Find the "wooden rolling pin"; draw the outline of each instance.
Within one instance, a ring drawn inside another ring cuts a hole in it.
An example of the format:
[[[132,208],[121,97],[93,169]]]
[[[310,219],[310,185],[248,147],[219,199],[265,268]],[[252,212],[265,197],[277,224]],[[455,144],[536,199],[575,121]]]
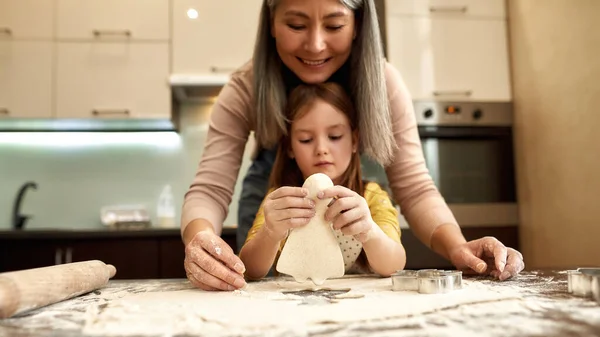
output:
[[[11,317],[20,313],[72,298],[105,286],[110,278],[116,274],[116,268],[97,260],[79,262],[11,272],[0,273],[0,319]]]

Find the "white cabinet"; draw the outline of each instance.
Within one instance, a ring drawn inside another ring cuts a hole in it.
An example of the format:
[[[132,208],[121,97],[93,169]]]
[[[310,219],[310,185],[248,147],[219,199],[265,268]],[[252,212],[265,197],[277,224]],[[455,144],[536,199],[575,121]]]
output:
[[[52,41],[34,41],[0,40],[0,118],[52,118]]]
[[[169,44],[165,43],[119,43],[107,42],[103,43],[61,42],[57,45],[56,116],[60,118],[169,118],[171,113],[170,104],[170,89],[168,83]]]
[[[511,98],[505,22],[501,21],[434,19],[422,17],[391,17],[387,19],[390,30],[388,44],[389,61],[399,69],[414,99],[423,100],[432,99],[451,100],[498,101],[509,101]]]
[[[0,118],[52,118],[52,96],[53,28],[54,24],[53,7],[54,0],[0,0]]]
[[[504,0],[386,0],[386,20],[388,59],[401,73],[413,98],[418,100],[511,101],[511,93],[506,20]]]
[[[168,81],[170,70],[170,0],[57,0],[56,86],[56,102],[55,113],[57,118],[127,118],[144,119],[169,118],[171,114],[171,95]]]
[[[53,20],[54,0],[0,0],[0,39],[8,38],[15,39],[49,39],[53,38],[54,21]]]
[[[396,15],[416,15],[421,16],[425,15],[452,16],[480,17],[497,18],[504,18],[506,15],[505,0],[386,0],[386,13]]]
[[[218,75],[228,74],[251,59],[258,25],[258,19],[262,0],[173,0],[173,37],[172,42],[173,74]]]
[[[118,40],[123,39],[167,41],[169,37],[169,0],[57,0],[57,36],[59,40],[70,39],[103,39]]]

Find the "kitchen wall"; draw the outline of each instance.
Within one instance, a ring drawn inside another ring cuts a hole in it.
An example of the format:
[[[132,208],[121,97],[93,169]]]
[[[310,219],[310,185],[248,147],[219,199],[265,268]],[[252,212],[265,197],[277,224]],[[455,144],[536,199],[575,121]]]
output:
[[[194,175],[203,150],[211,104],[189,104],[181,106],[179,115],[181,127],[181,132],[151,133],[92,133],[88,134],[66,133],[0,133],[0,229],[10,228],[13,202],[19,187],[26,181],[36,181],[39,190],[29,190],[24,198],[22,213],[34,216],[27,223],[27,228],[96,228],[100,226],[100,210],[103,206],[119,204],[141,204],[146,206],[152,218],[156,220],[156,203],[164,184],[171,184],[175,198],[178,220],[184,195]],[[237,202],[232,202],[225,225],[235,224],[237,220]],[[252,139],[247,143],[247,150],[239,175],[245,174],[249,163],[250,149],[254,143]],[[233,199],[239,198],[241,179],[238,179]]]
[[[600,114],[598,110],[600,103],[600,0],[541,0],[535,1],[509,0],[509,27],[514,99],[516,117],[515,128],[518,182],[518,196],[520,201],[522,249],[528,268],[600,265],[600,157],[598,153],[600,146]]]

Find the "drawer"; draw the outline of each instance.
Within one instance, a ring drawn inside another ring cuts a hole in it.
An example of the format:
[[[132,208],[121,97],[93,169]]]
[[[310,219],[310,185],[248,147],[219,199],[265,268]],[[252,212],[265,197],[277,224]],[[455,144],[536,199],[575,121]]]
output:
[[[53,48],[51,41],[34,41],[10,40],[6,41],[0,40],[0,118],[52,118],[52,72]]]
[[[56,93],[57,97],[56,114],[58,118],[165,118],[170,116],[170,88],[168,83],[169,69],[169,43],[101,43],[59,42],[57,48]]]
[[[51,39],[53,36],[54,10],[54,0],[0,0],[0,40],[7,37],[17,39]]]
[[[165,41],[169,40],[169,0],[57,0],[57,35],[59,39],[96,39],[113,41],[126,39],[133,40],[152,40]]]
[[[427,16],[441,16],[445,17],[449,16],[468,17],[506,18],[505,0],[386,0],[386,11],[387,15],[404,15]]]

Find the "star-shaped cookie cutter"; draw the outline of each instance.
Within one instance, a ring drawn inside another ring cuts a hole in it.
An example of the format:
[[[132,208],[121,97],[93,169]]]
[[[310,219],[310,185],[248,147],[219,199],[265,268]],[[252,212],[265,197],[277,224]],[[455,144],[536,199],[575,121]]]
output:
[[[462,288],[462,271],[455,271],[432,269],[425,269],[416,271],[412,270],[405,270],[399,271],[391,275],[392,283],[392,290],[397,291],[416,291],[423,294],[432,294],[445,293]]]

